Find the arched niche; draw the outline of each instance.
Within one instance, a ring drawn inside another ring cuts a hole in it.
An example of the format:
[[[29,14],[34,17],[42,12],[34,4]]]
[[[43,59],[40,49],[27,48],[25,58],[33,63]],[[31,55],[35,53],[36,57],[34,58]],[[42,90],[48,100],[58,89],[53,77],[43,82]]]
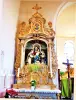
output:
[[[40,38],[39,36],[38,38],[32,38],[31,34],[29,34],[29,36],[30,38],[28,39],[28,38],[26,38],[21,40],[21,44],[22,46],[21,46],[21,63],[20,63],[20,68],[22,68],[23,66],[27,64],[27,56],[28,54],[31,50],[34,49],[34,45],[38,44],[38,45],[40,45],[40,51],[44,51],[46,57],[46,65],[48,65],[50,67],[50,60],[48,60],[50,56],[49,56],[49,52],[48,51],[49,50],[49,43],[52,43],[52,41],[49,41],[50,40],[44,39],[44,38]],[[50,52],[51,53],[51,51]],[[43,35],[44,35],[44,34]],[[28,36],[27,36],[28,37]],[[29,46],[30,45],[30,46]],[[50,45],[51,46],[51,45]],[[51,47],[50,48],[51,48]],[[50,69],[50,68],[49,69]]]

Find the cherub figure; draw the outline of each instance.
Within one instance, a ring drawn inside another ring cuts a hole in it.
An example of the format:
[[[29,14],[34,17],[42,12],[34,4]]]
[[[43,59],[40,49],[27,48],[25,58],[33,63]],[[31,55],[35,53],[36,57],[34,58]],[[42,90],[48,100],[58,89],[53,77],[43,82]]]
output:
[[[20,24],[19,31],[20,36],[21,35],[24,35],[25,34],[26,24],[27,23],[23,22]]]

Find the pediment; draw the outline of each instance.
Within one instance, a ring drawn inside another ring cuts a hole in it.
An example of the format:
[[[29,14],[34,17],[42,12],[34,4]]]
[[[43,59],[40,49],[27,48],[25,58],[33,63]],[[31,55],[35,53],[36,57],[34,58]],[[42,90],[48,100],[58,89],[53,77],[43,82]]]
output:
[[[54,39],[55,35],[55,33],[52,27],[52,22],[50,22],[46,23],[46,19],[42,16],[44,15],[42,15],[37,11],[42,8],[40,7],[36,4],[36,6],[32,8],[35,9],[36,9],[36,11],[29,20],[28,23],[30,24],[26,24],[26,22],[21,22],[21,23],[18,28],[18,37],[22,39],[33,36],[35,37],[39,37],[37,36],[41,37],[43,36],[43,37],[47,38]],[[47,26],[46,28],[45,23],[49,25]]]

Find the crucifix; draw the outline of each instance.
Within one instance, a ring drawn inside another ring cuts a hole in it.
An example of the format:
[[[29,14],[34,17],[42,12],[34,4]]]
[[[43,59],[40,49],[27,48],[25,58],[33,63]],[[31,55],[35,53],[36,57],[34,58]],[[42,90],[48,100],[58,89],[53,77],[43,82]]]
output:
[[[64,65],[67,65],[68,71],[68,83],[69,95],[71,98],[70,89],[70,65],[74,65],[72,63],[71,64],[67,58],[67,62],[63,62]]]
[[[32,9],[33,9],[37,10],[35,11],[38,12],[38,10],[42,9],[42,7],[39,7],[37,3]]]

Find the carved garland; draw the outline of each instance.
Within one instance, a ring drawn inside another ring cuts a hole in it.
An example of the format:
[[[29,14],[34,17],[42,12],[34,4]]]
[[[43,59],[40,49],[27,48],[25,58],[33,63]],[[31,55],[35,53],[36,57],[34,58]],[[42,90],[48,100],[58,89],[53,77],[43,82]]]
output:
[[[57,56],[54,49],[54,43],[52,41],[51,47],[52,59],[52,67],[53,71],[52,69],[53,74],[53,78],[55,78],[57,69],[58,69]]]

